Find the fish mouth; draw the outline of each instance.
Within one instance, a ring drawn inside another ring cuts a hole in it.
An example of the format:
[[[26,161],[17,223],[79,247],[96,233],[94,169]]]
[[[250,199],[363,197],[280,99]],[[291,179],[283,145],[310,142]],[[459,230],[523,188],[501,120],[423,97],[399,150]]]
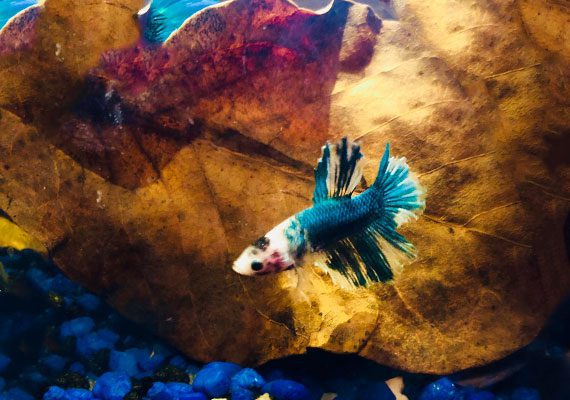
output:
[[[239,264],[234,263],[232,266],[232,270],[237,273],[244,276],[251,276],[252,274],[248,272],[250,271],[245,270],[238,265]]]

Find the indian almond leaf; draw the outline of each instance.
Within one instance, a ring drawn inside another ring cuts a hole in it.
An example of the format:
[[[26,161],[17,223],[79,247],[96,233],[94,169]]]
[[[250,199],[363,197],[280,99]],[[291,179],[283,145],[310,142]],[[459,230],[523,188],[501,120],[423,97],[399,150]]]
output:
[[[10,60],[2,58],[0,89],[3,111],[0,133],[2,168],[0,205],[27,231],[54,247],[57,264],[84,285],[107,296],[108,301],[132,319],[147,323],[191,356],[204,361],[222,358],[254,364],[313,348],[360,355],[397,368],[442,374],[498,358],[529,342],[540,329],[553,306],[569,292],[568,261],[564,252],[563,225],[570,208],[569,166],[564,156],[568,89],[565,61],[570,55],[553,33],[564,32],[565,14],[554,2],[478,3],[408,1],[399,22],[385,23],[379,36],[380,21],[360,5],[337,2],[324,14],[309,13],[282,1],[233,1],[203,11],[157,51],[129,47],[139,36],[129,34],[131,15],[107,4],[96,3],[98,19],[78,8],[46,9],[35,46]],[[311,172],[323,143],[345,134],[359,140],[370,166],[363,174],[371,182],[384,146],[389,141],[396,155],[405,156],[428,193],[425,218],[402,227],[402,233],[416,245],[418,257],[395,283],[358,291],[342,291],[310,267],[273,277],[250,279],[235,276],[229,265],[246,245],[284,218],[308,205],[313,187]],[[92,97],[83,104],[99,104],[105,118],[98,119],[68,106],[83,96]],[[56,43],[63,44],[64,57],[55,58]],[[136,10],[140,2],[114,1]],[[122,123],[114,124],[113,114],[123,115]],[[81,91],[73,91],[71,83],[80,82]]]

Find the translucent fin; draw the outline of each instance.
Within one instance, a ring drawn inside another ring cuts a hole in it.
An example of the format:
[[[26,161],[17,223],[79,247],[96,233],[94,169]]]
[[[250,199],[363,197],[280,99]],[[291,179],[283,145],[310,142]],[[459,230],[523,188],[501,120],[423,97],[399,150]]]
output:
[[[343,239],[323,250],[326,257],[324,268],[335,281],[346,281],[351,287],[366,286],[374,282],[384,282],[389,281],[402,272],[405,264],[415,257],[415,248],[406,238],[396,231],[397,227],[411,219],[417,218],[425,206],[425,192],[411,173],[405,158],[389,158],[389,147],[387,146],[380,167],[377,179],[373,186],[369,189],[378,200],[378,209],[375,213],[376,217],[366,225],[356,234]]]
[[[380,166],[378,175],[372,187],[374,189],[380,192],[383,217],[391,219],[395,221],[397,227],[413,219],[417,219],[425,207],[425,191],[421,186],[415,176],[410,170],[405,157],[397,158],[389,156],[389,145],[387,145]]]
[[[321,266],[333,279],[337,283],[341,282],[343,286],[357,287],[366,286],[374,282],[386,282],[391,280],[402,271],[403,265],[413,257],[413,251],[408,251],[409,243],[398,234],[406,243],[401,246],[394,246],[392,238],[385,238],[379,230],[371,224],[359,234],[346,238],[323,250],[325,257],[325,263]],[[402,251],[402,246],[407,251]]]
[[[328,198],[341,198],[350,197],[361,180],[362,176],[363,157],[358,144],[350,142],[345,136],[336,144],[327,143],[322,149],[322,156],[315,169],[315,188],[313,198],[314,205]]]

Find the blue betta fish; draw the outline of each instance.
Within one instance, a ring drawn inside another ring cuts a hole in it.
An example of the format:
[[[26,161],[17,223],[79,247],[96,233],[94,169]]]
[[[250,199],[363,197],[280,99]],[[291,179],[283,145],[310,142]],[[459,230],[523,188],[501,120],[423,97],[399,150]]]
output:
[[[0,0],[0,29],[2,29],[7,22],[16,15],[26,9],[30,7],[40,3],[39,0]]]
[[[244,250],[233,264],[233,270],[241,274],[253,276],[280,272],[300,266],[308,254],[317,253],[324,256],[322,266],[335,282],[345,282],[354,287],[389,281],[402,270],[404,264],[415,257],[415,247],[396,230],[402,224],[418,217],[425,207],[425,192],[409,169],[405,158],[390,157],[388,144],[382,158],[376,180],[370,188],[355,196],[351,196],[362,179],[363,162],[364,158],[359,145],[344,138],[337,144],[327,143],[322,149],[322,155],[315,170],[315,186],[312,206],[288,218]]]
[[[218,0],[145,0],[144,7],[137,13],[139,24],[142,34],[143,42],[149,44],[159,44],[163,42],[176,30],[181,27],[188,18],[205,8],[218,3]]]

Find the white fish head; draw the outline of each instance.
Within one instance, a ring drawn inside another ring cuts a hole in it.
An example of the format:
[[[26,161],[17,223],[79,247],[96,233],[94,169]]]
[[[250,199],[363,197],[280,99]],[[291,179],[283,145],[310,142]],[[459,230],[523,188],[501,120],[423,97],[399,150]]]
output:
[[[296,250],[287,238],[285,232],[291,222],[289,218],[278,225],[251,245],[246,248],[233,264],[233,270],[241,275],[254,276],[281,272],[295,267],[295,259],[294,255]]]

